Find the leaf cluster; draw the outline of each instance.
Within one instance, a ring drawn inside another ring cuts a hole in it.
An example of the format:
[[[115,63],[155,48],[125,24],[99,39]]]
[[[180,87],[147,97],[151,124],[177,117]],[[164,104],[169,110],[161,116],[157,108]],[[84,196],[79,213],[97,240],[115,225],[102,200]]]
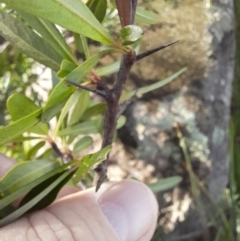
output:
[[[117,40],[113,38],[104,24],[112,20],[111,14],[116,8],[115,2],[111,5],[105,0],[89,0],[86,4],[78,0],[43,0],[39,1],[25,0],[1,0],[6,6],[0,10],[0,35],[2,36],[24,54],[52,70],[53,79],[55,83],[46,101],[40,105],[22,93],[14,93],[7,100],[7,110],[12,120],[8,125],[0,127],[0,147],[14,143],[28,143],[34,139],[35,145],[28,147],[24,155],[24,161],[19,161],[17,165],[11,169],[0,179],[0,226],[6,225],[28,212],[43,208],[53,202],[62,186],[69,182],[75,185],[96,165],[107,159],[112,145],[105,145],[100,151],[83,156],[78,154],[93,145],[93,134],[101,135],[104,124],[104,116],[107,106],[105,102],[94,102],[90,92],[99,93],[107,89],[102,80],[104,76],[118,71],[121,62],[116,62],[110,66],[98,67],[99,60],[108,54],[115,53],[126,55],[133,51],[133,45],[139,45],[142,37],[142,29],[138,26],[129,24],[123,27]],[[139,96],[162,86],[166,84],[186,70],[183,69],[166,79],[149,86],[141,88],[136,91],[121,92],[120,102],[128,101],[135,93]],[[146,23],[154,23],[156,19],[154,14],[142,9],[137,9],[136,19]],[[61,28],[71,32],[74,39],[74,47],[68,45],[62,33]],[[97,53],[92,53],[89,47],[89,40],[99,41],[103,45]],[[115,130],[125,124],[125,118],[120,115]],[[23,197],[18,207],[12,207],[12,202]],[[85,59],[79,60],[75,54],[75,50],[81,52]],[[49,125],[52,119],[56,119],[56,126]],[[61,143],[61,149],[57,146]]]

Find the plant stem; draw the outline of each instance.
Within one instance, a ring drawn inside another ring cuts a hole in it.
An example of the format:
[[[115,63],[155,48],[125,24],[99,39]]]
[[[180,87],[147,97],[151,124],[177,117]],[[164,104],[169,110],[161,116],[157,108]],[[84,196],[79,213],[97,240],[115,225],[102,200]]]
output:
[[[110,94],[105,98],[107,107],[104,118],[103,134],[103,138],[102,147],[103,148],[108,145],[112,144],[114,134],[116,127],[118,112],[119,107],[118,105],[120,97],[122,93],[123,87],[126,82],[128,76],[130,72],[130,70],[132,66],[136,60],[136,56],[134,52],[130,52],[123,56],[122,57],[122,58],[119,71],[117,76],[117,80],[114,85],[112,89],[110,90]],[[96,177],[95,178],[97,183],[96,186],[96,190],[97,192],[106,177],[107,167],[107,160],[104,161],[95,168],[96,173]]]
[[[132,13],[131,24],[134,24],[135,20],[136,11],[138,0],[131,0],[132,2]]]
[[[104,97],[102,98],[106,98],[108,94],[108,90],[106,89],[107,90],[93,89],[88,87],[74,82],[67,80],[66,81],[66,82],[72,85],[77,87],[78,88],[86,90],[90,92],[92,92],[98,95]]]

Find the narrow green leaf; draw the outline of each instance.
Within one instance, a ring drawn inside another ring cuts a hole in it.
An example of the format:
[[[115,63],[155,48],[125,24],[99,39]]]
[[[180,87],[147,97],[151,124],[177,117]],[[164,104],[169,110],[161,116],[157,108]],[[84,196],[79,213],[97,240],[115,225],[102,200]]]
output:
[[[18,10],[29,13],[35,16],[46,19],[63,27],[77,33],[82,34],[90,38],[103,43],[108,44],[113,44],[114,40],[110,36],[105,29],[99,22],[88,8],[82,1],[78,0],[43,0],[39,1],[25,0],[17,1],[19,0],[3,0],[3,2],[13,9]]]
[[[102,54],[103,56],[104,52],[102,52],[94,55],[88,59],[80,65],[70,73],[66,76],[66,79],[71,81],[78,82],[82,82],[83,78],[94,68],[98,61]]]
[[[63,101],[69,97],[76,89],[74,86],[71,86],[66,83],[65,79],[62,80],[62,81],[58,83],[52,91],[46,104],[43,111],[45,111],[49,108],[55,106]]]
[[[50,68],[54,70],[58,70],[62,59],[60,55],[54,50],[52,48],[48,43],[32,30],[28,27],[22,22],[16,19],[9,14],[8,14],[0,10],[0,35],[1,35],[24,53],[30,57]],[[19,1],[14,1],[17,2]]]
[[[153,84],[149,85],[145,87],[139,88],[136,95],[139,97],[142,95],[154,90],[160,88],[169,83],[183,73],[188,69],[186,68],[182,68],[182,69],[170,76]],[[134,95],[136,91],[129,91],[131,92],[127,92],[123,93],[120,99],[120,103],[121,103],[127,100],[132,96]]]
[[[15,93],[8,98],[7,103],[7,107],[8,111],[11,116],[13,121],[15,121],[40,109],[34,102],[23,94],[21,93]]]
[[[23,162],[22,162],[16,165],[7,172],[0,180],[0,193],[2,197],[6,196],[14,192],[25,185],[26,185],[45,174],[60,166],[60,162],[58,161],[44,160],[35,160],[37,161]]]
[[[104,76],[109,75],[115,73],[119,70],[120,65],[120,61],[116,61],[118,62],[114,62],[113,64],[107,66],[101,67],[95,70],[96,74],[99,76]]]
[[[80,121],[85,121],[90,119],[94,116],[99,115],[104,113],[106,109],[106,104],[104,103],[98,103],[100,104],[95,104],[97,105],[92,106],[87,109],[86,110],[81,117]]]
[[[90,54],[88,43],[87,37],[86,37],[80,34],[74,33],[73,34],[74,38],[74,42],[77,50],[81,53],[84,53],[86,59],[89,59],[91,57]]]
[[[53,153],[54,153],[52,148],[49,148],[45,150],[38,158],[39,159],[47,159],[48,158],[49,160],[52,155],[53,157]]]
[[[82,52],[84,53],[86,59],[89,59],[91,57],[90,54],[88,43],[87,38],[85,36],[81,35],[79,35],[79,38],[78,47],[82,48]]]
[[[20,136],[18,137],[13,139],[12,141],[15,142],[22,142],[32,140],[42,139],[42,137],[38,136]]]
[[[77,67],[76,64],[73,63],[65,59],[64,59],[61,64],[60,70],[59,70],[57,74],[59,78],[64,78]]]
[[[33,188],[35,187],[46,180],[55,175],[58,173],[62,172],[65,170],[69,169],[70,165],[71,166],[76,163],[73,160],[73,162],[65,164],[62,165],[52,170],[53,171],[46,172],[38,178],[37,178],[33,180],[32,181],[16,190],[12,193],[2,199],[0,199],[0,214],[2,209],[11,203],[15,200],[29,191]]]
[[[62,136],[68,135],[75,136],[82,134],[88,135],[89,134],[95,134],[100,132],[100,128],[102,120],[102,118],[98,118],[98,119],[91,120],[84,122],[81,123],[71,127],[69,127],[65,129],[59,131],[59,135]]]
[[[76,89],[76,87],[68,85],[65,80],[64,78],[62,81],[57,84],[51,93],[45,107],[44,106],[44,111],[45,111],[49,108],[56,105],[69,97]],[[84,77],[94,68],[98,61],[100,57],[104,52],[95,55],[90,58],[76,68],[69,74],[66,77],[67,80],[70,80],[76,82],[82,82]]]
[[[175,177],[171,177],[159,180],[155,183],[152,183],[148,184],[148,187],[154,192],[159,192],[167,190],[172,188],[179,184],[182,180],[182,177],[180,176],[173,176]]]
[[[65,100],[61,102],[60,103],[55,105],[55,106],[50,107],[45,110],[44,111],[42,115],[41,116],[41,121],[45,123],[47,123],[54,117],[59,113],[60,113],[61,109],[63,108],[66,102],[66,100]]]
[[[11,116],[13,121],[19,120],[19,119],[24,117],[36,111],[40,110],[40,108],[30,99],[23,94],[19,93],[14,93],[16,94],[11,95],[7,101],[7,108]],[[27,131],[42,135],[47,135],[48,133],[48,127],[46,124],[42,123],[39,123]]]
[[[123,45],[128,45],[133,43],[137,41],[141,38],[143,34],[143,30],[139,26],[133,25],[127,25],[129,26],[125,26],[121,31],[121,36],[123,40]]]
[[[89,136],[85,136],[75,143],[73,150],[74,153],[76,153],[80,152],[93,144],[93,139]]]
[[[98,20],[100,22],[102,22],[106,14],[107,8],[107,0],[89,0],[87,3],[87,5],[92,12]]]
[[[37,124],[28,130],[28,132],[34,133],[36,134],[43,135],[47,136],[48,134],[48,129],[49,131],[48,126],[46,123],[44,123],[41,122]]]
[[[35,17],[32,15],[24,12],[20,12],[21,17],[35,30],[50,44],[52,48],[56,50],[62,57],[63,58],[68,60],[76,64],[78,64],[78,62],[64,38],[55,25],[47,20],[45,20]]]
[[[41,115],[42,111],[41,109],[37,111],[23,118],[22,118],[7,126],[3,127],[0,128],[0,146],[2,146],[13,140],[15,138],[19,136],[23,133],[28,130],[39,122],[39,116]]]
[[[125,125],[126,121],[126,117],[122,115],[118,118],[117,123],[116,129],[119,129]]]
[[[58,182],[58,184],[52,190],[30,209],[26,212],[32,212],[37,210],[41,210],[49,205],[56,199],[57,195],[61,189],[70,179],[73,176],[77,169],[76,168],[72,170],[63,171],[65,172],[58,174],[41,183],[37,186],[32,189],[22,200],[19,205],[19,207],[22,207],[36,197],[39,193],[40,192],[45,190],[50,186],[48,185],[52,183],[56,180],[62,180]],[[64,176],[64,178],[61,177]]]
[[[93,154],[91,154],[84,156],[81,162],[73,179],[73,180],[75,184],[79,182],[79,181],[94,165],[99,163],[107,158],[107,156],[111,149],[111,146],[106,146],[106,147],[99,151]]]
[[[51,76],[52,88],[54,88],[60,81],[60,80],[57,75],[55,71],[51,70]]]
[[[169,83],[183,73],[188,69],[186,68],[184,68],[182,69],[170,76],[165,79],[150,85],[145,87],[140,88],[137,92],[137,95],[142,95],[159,88]]]
[[[76,50],[77,50],[81,53],[85,52],[83,50],[83,48],[80,36],[82,36],[82,35],[77,33],[73,33],[74,41]]]
[[[72,173],[68,170],[62,172],[60,176],[58,176],[56,180],[49,185],[48,186],[48,187],[41,192],[36,195],[38,196],[36,196],[27,203],[19,208],[15,211],[6,217],[0,220],[0,227],[1,227],[10,223],[22,216],[25,213],[32,208],[37,204],[46,196],[52,191],[53,191],[55,187],[56,187],[68,177]]]
[[[77,90],[75,93],[73,93],[66,103],[61,112],[60,116],[59,116],[57,124],[53,134],[54,138],[57,136],[58,132],[63,121],[68,112],[69,112],[70,108],[76,104],[80,94]]]
[[[70,126],[77,123],[80,119],[85,110],[88,108],[90,101],[90,96],[88,91],[82,90],[81,90],[78,95],[78,99],[74,107],[70,116],[69,117],[69,122],[68,122]]]
[[[2,209],[0,211],[0,220],[7,216],[11,213],[15,211],[17,209],[11,205],[7,205],[9,206],[6,206]]]
[[[154,13],[138,7],[136,11],[136,18],[135,16],[136,21],[147,24],[156,24],[158,22],[158,18],[157,14]]]
[[[35,156],[39,149],[43,147],[45,145],[46,141],[41,141],[39,142],[32,147],[28,151],[26,154],[26,160],[30,160],[31,158],[35,157]]]

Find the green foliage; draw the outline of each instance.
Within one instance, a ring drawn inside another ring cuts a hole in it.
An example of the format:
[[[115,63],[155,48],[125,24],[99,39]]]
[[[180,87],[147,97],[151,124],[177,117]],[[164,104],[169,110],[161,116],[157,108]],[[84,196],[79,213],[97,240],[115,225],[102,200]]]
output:
[[[83,176],[84,175],[89,171],[92,166],[100,162],[105,160],[107,156],[111,149],[111,146],[107,146],[101,150],[100,151],[93,154],[91,154],[84,156],[76,172],[76,174],[73,179],[73,180],[75,184],[79,182],[79,181]]]
[[[92,119],[94,120],[90,120],[83,122],[82,122],[76,125],[72,126],[70,126],[59,131],[59,136],[64,136],[68,135],[75,136],[82,135],[95,134],[99,133],[102,120],[103,119]]]
[[[63,78],[73,71],[77,66],[77,65],[65,59],[64,59],[61,64],[60,70],[59,70],[57,74],[59,78]]]
[[[18,120],[14,122],[7,126],[0,128],[0,146],[1,146],[5,145],[11,141],[15,138],[19,136],[23,133],[27,131],[32,127],[38,123],[40,122],[39,118],[41,114],[42,110],[41,109],[37,111]]]
[[[3,37],[14,45],[22,51],[22,52],[48,67],[52,68],[54,70],[58,70],[62,59],[60,55],[42,38],[20,21],[16,19],[10,15],[0,10],[0,33]]]
[[[64,38],[54,24],[46,20],[45,20],[35,17],[32,15],[24,12],[20,12],[20,16],[36,31],[44,38],[59,55],[64,59],[66,59],[73,62],[73,63],[78,64],[78,62],[76,58],[73,54],[70,48],[67,44]]]
[[[106,159],[111,149],[110,145],[106,146],[97,152],[83,156],[81,152],[93,145],[94,134],[102,135],[103,125],[103,115],[106,110],[106,103],[96,102],[88,91],[78,89],[67,81],[75,82],[90,90],[97,87],[100,77],[117,72],[120,65],[120,60],[108,66],[98,67],[99,60],[105,56],[115,53],[127,54],[132,48],[123,46],[119,41],[115,41],[108,30],[103,24],[111,20],[107,13],[115,10],[114,6],[108,6],[106,0],[89,0],[86,5],[80,0],[43,0],[39,1],[25,0],[4,0],[7,10],[0,10],[0,34],[15,47],[31,58],[52,70],[53,86],[46,101],[40,101],[37,97],[31,98],[27,97],[26,90],[36,80],[29,74],[27,84],[22,87],[23,93],[18,93],[17,88],[22,85],[22,79],[18,79],[18,84],[14,85],[8,93],[9,98],[6,102],[8,114],[8,125],[0,127],[0,147],[15,158],[17,153],[18,164],[1,178],[0,187],[0,226],[4,226],[28,212],[44,208],[53,202],[59,191],[70,179],[76,184],[95,166]],[[119,34],[123,40],[123,45],[135,44],[142,36],[142,29],[135,25],[128,25]],[[138,96],[165,85],[186,70],[181,70],[175,74],[164,80],[138,90]],[[153,24],[156,20],[156,16],[142,9],[137,9],[137,19],[142,22]],[[102,46],[96,51],[92,51],[88,46],[89,38],[110,46]],[[25,56],[21,61],[24,67],[19,73],[23,75],[32,67],[32,62]],[[63,32],[72,34],[74,41],[73,45],[68,44],[57,25],[64,27]],[[17,208],[11,207],[11,203],[22,195],[25,195],[20,204]],[[136,91],[130,91],[122,94],[121,101],[129,99]],[[116,129],[122,127],[127,119],[121,115],[117,122]],[[3,86],[9,85],[8,73],[3,72],[4,78]],[[79,61],[75,53],[77,49],[84,57],[84,61]],[[175,185],[180,181],[175,179],[171,182],[167,179],[168,187]],[[49,123],[55,117],[56,125],[52,127]],[[64,154],[69,154],[71,160],[66,160]],[[166,184],[160,183],[159,191]],[[46,141],[52,148],[46,148]],[[7,70],[10,74],[15,72]]]
[[[89,0],[87,3],[88,8],[92,11],[94,15],[98,20],[100,22],[102,22],[105,16],[107,8],[107,0]]]
[[[9,97],[8,101],[7,102],[7,107],[8,111],[12,118],[12,121],[15,121],[38,110],[40,109],[34,102],[23,94],[21,93],[16,93]]]
[[[52,203],[55,200],[58,193],[61,189],[71,178],[75,173],[75,169],[71,170],[66,170],[60,173],[58,173],[41,183],[35,187],[28,193],[24,197],[21,201],[19,205],[19,210],[21,210],[21,208],[25,206],[29,208],[29,203],[37,197],[39,193],[44,192],[47,194],[43,196],[42,196],[36,204],[29,209],[28,208],[27,212],[31,212],[37,210],[42,209],[46,207]],[[51,183],[51,184],[56,183],[53,188],[50,189],[51,185],[48,184]],[[50,192],[46,192],[47,190],[51,190]]]
[[[168,178],[158,180],[157,182],[148,184],[148,187],[154,192],[158,192],[165,191],[174,187],[179,184],[182,180],[183,179],[179,176],[176,176]]]
[[[83,113],[88,109],[90,102],[90,97],[89,92],[83,90],[79,92],[78,91],[77,100],[76,104],[75,104],[71,114],[69,117],[69,123],[68,123],[70,126],[77,123],[81,118]]]
[[[71,107],[75,105],[79,97],[79,93],[78,92],[74,92],[67,101],[63,108],[62,109],[60,114],[58,120],[56,127],[53,134],[54,138],[56,137],[60,128],[60,127],[62,124]]]
[[[59,161],[40,160],[22,163],[19,164],[11,169],[1,180],[0,192],[1,196],[0,203],[0,217],[4,217],[0,221],[0,227],[9,223],[27,212],[44,208],[54,201],[58,193],[64,184],[66,184],[75,173],[74,180],[77,183],[90,169],[94,165],[105,159],[111,148],[111,146],[107,146],[98,152],[90,155],[85,156],[81,161],[74,161],[61,165]],[[18,208],[15,210],[10,209],[10,213],[6,208],[14,199],[27,192],[28,192],[26,196],[21,201]]]
[[[123,40],[123,45],[129,45],[137,41],[141,38],[143,34],[143,30],[139,27],[135,25],[127,25],[129,26],[125,26],[121,31],[121,36]]]
[[[15,121],[20,119],[36,111],[40,110],[40,108],[30,99],[23,94],[19,93],[16,93],[9,97],[8,101],[7,102],[7,107],[8,111],[11,116],[12,120]],[[39,123],[27,131],[42,135],[47,135],[48,131],[48,127],[46,124],[42,123]]]
[[[21,187],[26,185],[45,174],[46,173],[51,171],[57,167],[59,167],[60,163],[56,161],[52,162],[48,160],[36,160],[38,161],[24,162],[20,163],[12,168],[2,179],[1,177],[0,187],[0,191],[1,197],[4,197],[10,194]],[[24,173],[24,175],[21,174]]]
[[[147,24],[155,24],[157,21],[157,15],[152,12],[146,11],[146,10],[141,8],[137,8],[136,15],[136,21],[139,22]]]
[[[77,153],[85,149],[93,144],[93,139],[89,136],[84,136],[84,137],[80,139],[80,140],[75,143],[73,151],[76,153]]]
[[[76,82],[78,83],[83,82],[83,78],[95,67],[100,58],[103,54],[106,54],[106,51],[102,52],[101,52],[94,55],[88,59],[83,63],[80,65],[66,76],[66,79],[71,81]]]
[[[188,69],[184,68],[183,68],[172,75],[164,79],[150,85],[143,87],[140,88],[136,91],[132,91],[123,93],[121,97],[120,102],[123,102],[130,98],[136,93],[137,96],[140,96],[147,93],[159,88],[160,88],[169,83],[177,77],[183,73]]]
[[[56,174],[53,179],[55,179],[54,181],[50,180],[50,184],[49,185],[49,181],[43,183],[47,184],[45,189],[41,190],[38,191],[36,196],[33,197],[30,201],[26,200],[35,189],[32,189],[24,199],[25,203],[14,211],[2,219],[0,221],[0,227],[6,225],[20,217],[25,213],[30,210],[34,210],[38,209],[38,205],[39,205],[44,208],[52,202],[56,196],[55,188],[56,188],[58,192],[62,186],[69,180],[69,177],[74,174],[74,171],[66,170],[59,174]]]
[[[114,41],[88,8],[86,6],[82,1],[76,0],[43,0],[41,1],[23,0],[20,2],[16,0],[2,0],[7,6],[16,10],[28,13],[34,16],[46,19],[65,28],[88,37],[105,44],[114,44]]]

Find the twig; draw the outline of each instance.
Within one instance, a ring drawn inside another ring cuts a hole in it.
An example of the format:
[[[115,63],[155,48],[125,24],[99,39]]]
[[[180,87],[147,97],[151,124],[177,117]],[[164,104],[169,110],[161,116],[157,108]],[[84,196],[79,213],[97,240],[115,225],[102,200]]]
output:
[[[174,44],[178,42],[179,40],[172,42],[158,47],[151,50],[145,52],[138,55],[137,54],[136,61],[138,61],[156,52],[161,50]]]
[[[51,146],[56,155],[62,159],[63,163],[67,163],[73,160],[73,157],[71,153],[65,153],[61,152],[61,151],[57,145],[51,138],[47,138],[47,140]]]
[[[108,92],[110,91],[107,90],[93,89],[83,85],[67,80],[65,81],[71,85],[75,86],[75,87],[89,91],[99,95],[106,99],[108,95]]]
[[[109,94],[110,93],[106,99],[106,104],[107,106],[104,119],[103,133],[103,137],[102,148],[112,143],[117,121],[118,107],[119,100],[122,93],[123,86],[125,83],[128,76],[130,72],[130,70],[136,59],[136,56],[134,52],[129,52],[128,54],[123,56],[121,62],[119,71],[117,77],[117,79],[113,87],[113,89],[109,90]],[[95,168],[96,174],[95,181],[96,179],[96,191],[98,191],[101,185],[106,177],[107,167],[107,160],[105,160]]]
[[[132,8],[131,23],[129,24],[134,24],[135,20],[136,9],[137,7],[138,0],[131,0],[132,2]]]
[[[52,139],[48,138],[47,140],[51,146],[56,155],[62,159],[63,160],[64,159],[64,155],[58,147],[57,145]]]

